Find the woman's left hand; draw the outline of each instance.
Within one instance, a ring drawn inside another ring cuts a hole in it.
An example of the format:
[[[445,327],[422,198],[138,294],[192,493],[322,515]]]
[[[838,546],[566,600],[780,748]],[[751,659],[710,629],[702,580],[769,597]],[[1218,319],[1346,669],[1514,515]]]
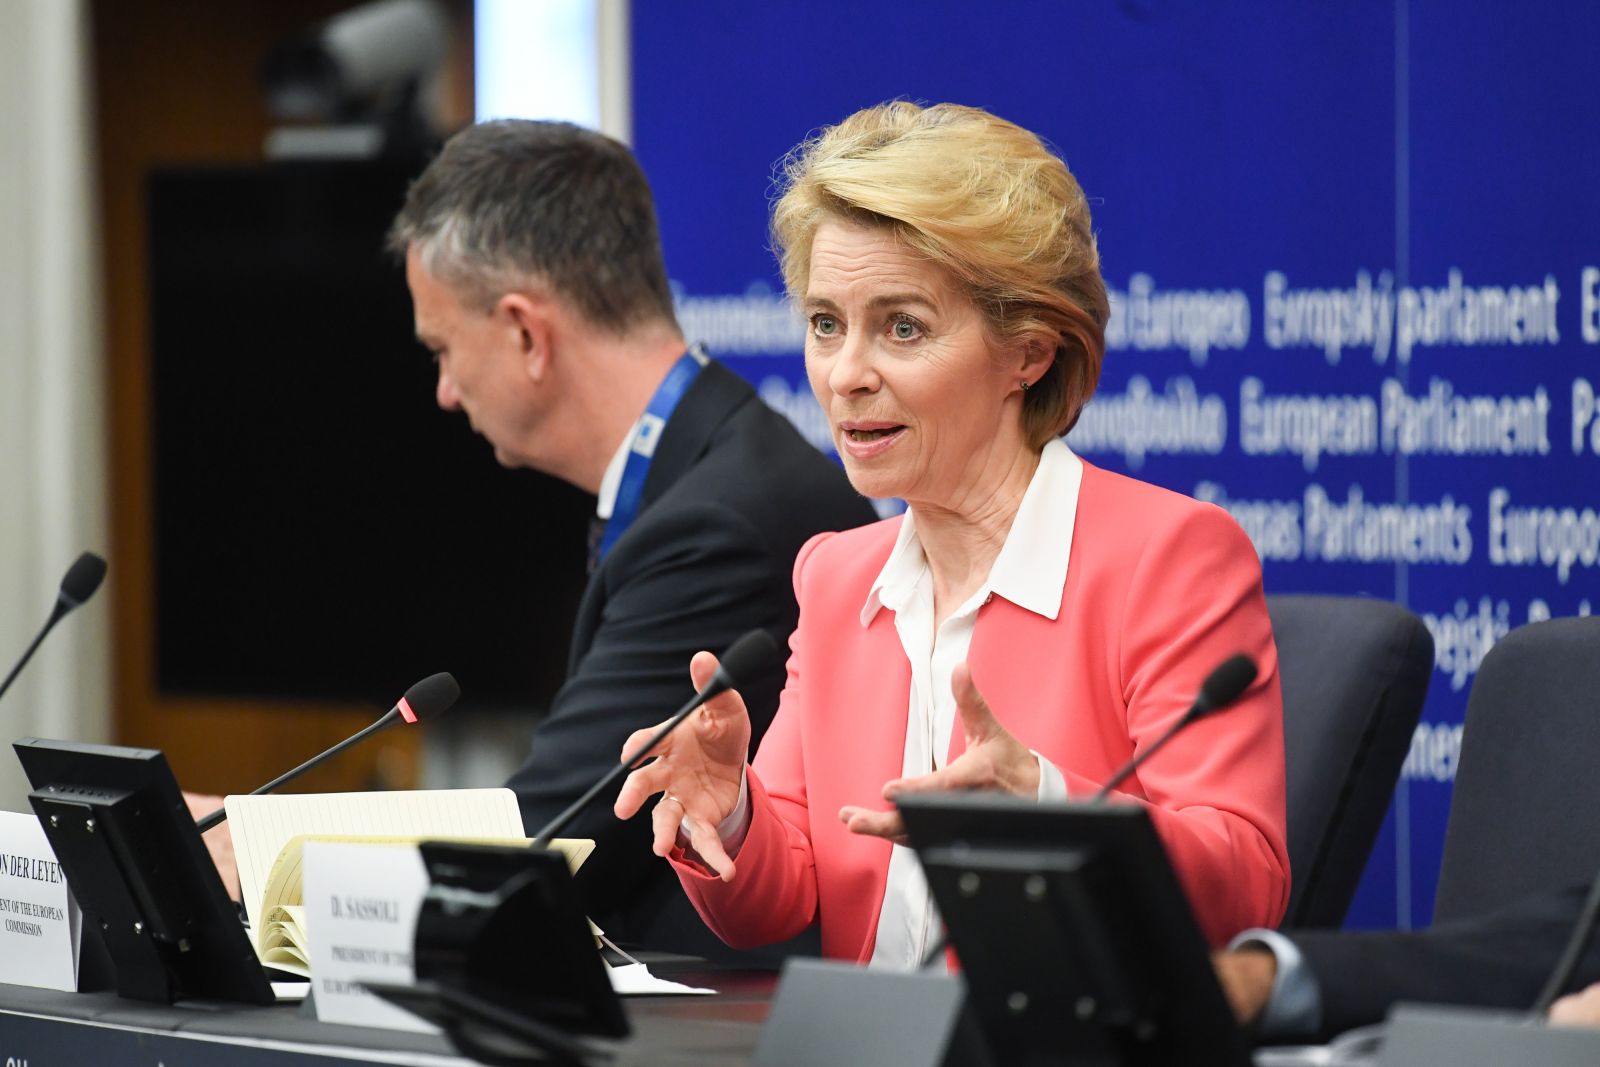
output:
[[[973,682],[969,667],[964,661],[954,668],[950,681],[965,739],[965,751],[945,767],[920,776],[890,780],[883,788],[883,797],[891,801],[902,792],[920,792],[976,790],[999,791],[1033,799],[1038,795],[1040,772],[1038,758],[999,724]],[[902,845],[907,842],[904,824],[898,810],[875,811],[853,805],[842,808],[838,816],[851,832],[881,837]]]

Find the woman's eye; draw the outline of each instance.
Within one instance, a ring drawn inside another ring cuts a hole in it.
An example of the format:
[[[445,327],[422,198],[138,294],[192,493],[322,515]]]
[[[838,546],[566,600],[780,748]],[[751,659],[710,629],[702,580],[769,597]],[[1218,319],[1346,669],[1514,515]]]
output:
[[[811,322],[813,333],[820,337],[835,335],[838,331],[838,322],[834,316],[820,313],[812,316]]]
[[[893,337],[897,340],[908,341],[916,338],[919,332],[917,324],[907,319],[900,319],[893,322],[891,328]]]

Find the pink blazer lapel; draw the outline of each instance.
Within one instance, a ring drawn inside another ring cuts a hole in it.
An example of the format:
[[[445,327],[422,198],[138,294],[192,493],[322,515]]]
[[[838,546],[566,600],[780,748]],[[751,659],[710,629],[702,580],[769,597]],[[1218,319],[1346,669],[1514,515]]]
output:
[[[855,871],[841,895],[850,902],[850,922],[856,929],[864,959],[870,957],[886,884],[892,847],[881,839],[852,834],[837,821],[837,809],[847,803],[880,810],[889,806],[880,793],[883,784],[902,775],[911,672],[894,625],[894,613],[884,610],[877,615],[867,629],[836,635],[839,654],[828,690],[850,710],[845,714],[827,716],[838,732],[816,750],[830,760],[825,779],[834,784],[829,796],[811,798],[828,806],[826,810],[813,810],[813,827],[827,826],[831,840],[817,849],[822,856],[833,847],[844,861],[838,869]]]
[[[994,714],[1007,730],[1032,747],[1049,717],[1059,714],[1059,702],[1052,702],[1047,695],[1058,690],[1066,653],[1061,645],[1067,635],[1063,618],[1053,622],[997,596],[980,609],[967,659],[976,686]],[[958,717],[951,740],[947,759],[953,760],[966,750],[965,738]]]

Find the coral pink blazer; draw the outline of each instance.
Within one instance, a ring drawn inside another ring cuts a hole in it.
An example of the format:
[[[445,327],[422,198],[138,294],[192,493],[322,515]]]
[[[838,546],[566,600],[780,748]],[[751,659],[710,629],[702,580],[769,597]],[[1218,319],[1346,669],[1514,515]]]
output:
[[[1207,939],[1216,946],[1247,927],[1276,925],[1289,895],[1281,696],[1275,647],[1262,592],[1259,562],[1248,539],[1225,511],[1085,463],[1061,612],[1053,621],[996,597],[980,610],[968,656],[976,684],[1008,731],[1063,770],[1069,794],[1088,795],[1186,711],[1208,673],[1232,653],[1247,652],[1260,666],[1258,679],[1234,708],[1193,724],[1122,786],[1124,797],[1147,807]],[[793,937],[820,916],[823,950],[828,957],[864,961],[871,957],[892,845],[881,839],[850,834],[836,816],[846,803],[885,808],[881,786],[901,773],[911,672],[888,609],[862,627],[860,610],[894,543],[900,519],[841,533],[818,535],[802,549],[793,571],[800,608],[781,705],[749,772],[751,822],[732,883],[723,883],[682,850],[670,856],[692,901],[712,930],[736,948]],[[952,760],[965,747],[958,722],[949,750]]]

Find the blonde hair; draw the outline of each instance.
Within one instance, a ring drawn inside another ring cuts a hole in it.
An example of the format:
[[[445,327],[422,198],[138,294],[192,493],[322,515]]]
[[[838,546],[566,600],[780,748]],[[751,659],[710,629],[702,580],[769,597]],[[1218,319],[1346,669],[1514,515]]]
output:
[[[1023,430],[1035,449],[1071,428],[1096,387],[1104,355],[1104,331],[1109,309],[1086,197],[1064,163],[1033,133],[980,109],[951,104],[924,106],[897,100],[857,112],[798,146],[784,160],[772,217],[772,235],[790,297],[800,301],[807,287],[812,241],[819,226],[830,218],[887,227],[910,248],[945,268],[980,309],[993,339],[1002,345],[1043,342],[1056,352],[1050,368],[1024,395]]]

